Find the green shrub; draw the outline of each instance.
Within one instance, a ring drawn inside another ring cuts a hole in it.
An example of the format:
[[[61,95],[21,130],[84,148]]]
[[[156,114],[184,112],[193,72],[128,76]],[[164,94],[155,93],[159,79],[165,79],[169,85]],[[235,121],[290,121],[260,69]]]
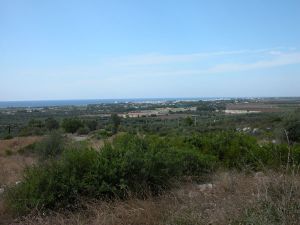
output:
[[[300,164],[300,146],[295,146],[289,149],[287,145],[258,145],[254,138],[243,134],[231,132],[216,132],[208,134],[188,137],[178,136],[168,136],[164,137],[152,136],[142,136],[128,134],[117,136],[111,144],[107,142],[100,152],[89,148],[85,144],[63,151],[59,159],[51,160],[27,170],[22,183],[9,191],[7,201],[11,208],[20,212],[33,208],[47,208],[76,207],[80,198],[125,198],[130,194],[141,196],[149,194],[158,194],[163,190],[168,189],[175,179],[177,180],[185,176],[199,176],[211,171],[218,166],[242,169],[248,168],[256,170],[266,168],[277,168],[286,164],[289,152],[295,164]],[[46,143],[47,150],[43,155],[52,158],[63,150],[57,151],[59,145],[50,138]]]
[[[78,201],[81,197],[98,198],[125,198],[130,193],[141,196],[149,193],[156,194],[169,187],[173,178],[188,175],[198,175],[212,168],[215,158],[211,156],[190,150],[184,149],[177,149],[173,146],[170,146],[164,139],[156,137],[147,137],[143,138],[131,135],[124,135],[119,137],[111,144],[106,144],[100,152],[90,149],[85,148],[64,150],[59,160],[51,160],[46,163],[36,166],[26,171],[23,182],[9,191],[7,198],[7,202],[11,209],[21,213],[33,208],[45,208],[76,207]]]
[[[75,204],[79,196],[85,194],[94,194],[90,191],[92,183],[91,180],[94,176],[92,174],[95,169],[95,160],[97,160],[97,152],[89,150],[69,150],[64,152],[62,159],[57,161],[53,160],[46,163],[35,166],[26,170],[22,183],[14,187],[8,191],[6,198],[7,203],[13,211],[21,214],[33,208],[52,208],[67,207],[70,203]]]
[[[76,118],[67,118],[63,120],[62,125],[62,126],[66,132],[73,133],[74,133],[80,128],[84,126],[81,120],[80,120]]]
[[[121,118],[117,115],[119,114],[114,113],[112,114],[111,114],[112,130],[113,134],[117,133],[118,131],[119,126],[121,122]]]
[[[90,131],[93,131],[97,129],[98,123],[96,120],[89,120],[85,121],[85,123],[86,125]]]
[[[22,128],[21,129],[19,133],[20,136],[24,136],[39,135],[43,135],[47,132],[46,131],[45,127],[34,127],[26,126]]]
[[[287,130],[288,134],[290,140],[294,142],[300,142],[300,121],[295,121],[294,123],[289,126]]]
[[[245,134],[234,132],[215,132],[211,133],[208,133],[185,138],[183,141],[187,147],[194,148],[203,153],[212,155],[216,157],[220,166],[231,168],[260,170],[266,168],[278,168],[284,165],[286,165],[289,151],[288,146],[285,144],[280,145],[276,144],[269,144],[259,145],[254,137]],[[295,145],[292,149],[294,163],[299,164],[300,162],[300,158],[299,148]]]
[[[85,135],[89,133],[90,131],[88,127],[80,127],[77,131],[78,134],[81,135]]]
[[[109,137],[110,137],[114,134],[110,131],[108,131],[104,129],[102,129],[100,130],[95,132],[94,137],[97,139],[103,139]]]
[[[10,134],[6,134],[3,138],[4,140],[8,140],[13,138],[14,137]]]
[[[45,139],[33,146],[34,147],[34,151],[39,155],[41,159],[46,160],[44,159],[54,158],[61,154],[64,148],[64,143],[65,141],[63,137],[60,132],[54,131],[50,133]]]
[[[59,128],[59,122],[53,118],[49,117],[51,118],[47,118],[45,121],[45,127],[49,130],[55,130]]]

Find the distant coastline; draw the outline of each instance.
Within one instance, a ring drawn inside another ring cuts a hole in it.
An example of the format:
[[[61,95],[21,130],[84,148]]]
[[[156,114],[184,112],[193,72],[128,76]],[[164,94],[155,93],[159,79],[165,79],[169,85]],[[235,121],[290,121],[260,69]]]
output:
[[[126,103],[130,102],[135,103],[157,103],[169,101],[186,101],[209,100],[232,99],[230,98],[221,98],[223,97],[218,98],[214,97],[210,98],[202,98],[198,97],[200,98],[139,98],[117,99],[92,99],[70,100],[44,100],[22,101],[0,101],[0,108],[26,108],[31,107],[29,108],[43,107],[66,106],[84,106],[92,104],[105,104],[122,103]]]
[[[188,98],[182,97],[176,98],[144,98],[110,99],[81,99],[75,100],[77,99],[69,100],[43,100],[9,101],[0,101],[0,108],[30,108],[64,106],[84,106],[94,104],[98,104],[131,103],[160,103],[170,101],[200,101],[198,100],[207,101],[225,100],[242,99],[277,99],[282,101],[285,100],[296,99],[300,102],[300,97],[192,97]]]

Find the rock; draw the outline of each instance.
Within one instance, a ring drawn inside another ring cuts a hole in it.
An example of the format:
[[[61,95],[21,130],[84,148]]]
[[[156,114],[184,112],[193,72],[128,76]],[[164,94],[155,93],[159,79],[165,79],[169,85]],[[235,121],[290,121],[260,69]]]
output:
[[[4,188],[0,188],[0,194],[3,194],[4,192]]]
[[[268,183],[270,180],[271,179],[262,172],[257,172],[256,174],[255,172],[254,178],[257,180],[258,184],[263,183]]]
[[[257,134],[259,130],[258,128],[254,128],[252,131],[253,134]]]
[[[197,185],[197,189],[201,191],[210,190],[213,188],[213,184],[209,183],[205,184],[203,184]]]
[[[15,184],[17,185],[21,183],[21,181],[16,181]]]
[[[188,196],[190,198],[194,198],[198,196],[199,196],[200,193],[195,191],[189,191]]]
[[[254,176],[256,178],[260,178],[265,176],[266,175],[262,172],[256,172]]]

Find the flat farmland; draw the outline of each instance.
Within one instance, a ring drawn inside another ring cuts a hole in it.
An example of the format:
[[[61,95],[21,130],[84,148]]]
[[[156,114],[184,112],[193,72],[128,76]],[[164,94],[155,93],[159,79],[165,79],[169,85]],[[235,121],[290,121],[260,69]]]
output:
[[[243,110],[250,111],[267,112],[279,112],[283,111],[283,108],[279,106],[281,105],[275,104],[255,103],[235,103],[237,104],[231,103],[233,104],[227,104],[226,106],[226,110]]]

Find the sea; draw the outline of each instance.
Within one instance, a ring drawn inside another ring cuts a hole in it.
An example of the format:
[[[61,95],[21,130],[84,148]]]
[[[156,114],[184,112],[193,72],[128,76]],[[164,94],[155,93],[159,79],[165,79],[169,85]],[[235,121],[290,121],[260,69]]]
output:
[[[93,104],[97,104],[130,103],[160,103],[170,101],[197,101],[201,100],[206,101],[230,99],[231,98],[134,98],[132,99],[92,99],[70,100],[46,100],[24,101],[0,101],[0,108],[34,108],[43,107],[66,106],[84,106]]]

